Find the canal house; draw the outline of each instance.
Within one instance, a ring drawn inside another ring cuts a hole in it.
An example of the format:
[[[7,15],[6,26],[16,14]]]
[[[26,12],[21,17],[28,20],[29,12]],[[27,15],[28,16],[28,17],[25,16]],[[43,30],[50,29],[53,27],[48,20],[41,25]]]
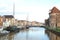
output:
[[[41,26],[43,24],[41,23],[36,21],[32,21],[31,24],[33,26]]]
[[[4,20],[4,24],[3,25],[7,27],[8,26],[13,26],[14,24],[15,19],[13,15],[5,15],[3,16]]]
[[[49,24],[51,28],[58,28],[56,27],[60,28],[60,10],[55,7],[54,7],[50,10],[49,17]]]
[[[0,26],[3,26],[3,18],[4,17],[0,16]]]
[[[3,30],[3,18],[4,17],[0,16],[0,31]]]

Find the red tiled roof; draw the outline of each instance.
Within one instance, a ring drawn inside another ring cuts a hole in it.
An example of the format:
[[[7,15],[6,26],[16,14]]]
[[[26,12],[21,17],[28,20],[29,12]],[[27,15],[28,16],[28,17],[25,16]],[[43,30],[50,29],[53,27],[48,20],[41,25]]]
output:
[[[55,7],[54,7],[49,11],[51,11],[50,14],[53,13],[60,13],[60,10]]]

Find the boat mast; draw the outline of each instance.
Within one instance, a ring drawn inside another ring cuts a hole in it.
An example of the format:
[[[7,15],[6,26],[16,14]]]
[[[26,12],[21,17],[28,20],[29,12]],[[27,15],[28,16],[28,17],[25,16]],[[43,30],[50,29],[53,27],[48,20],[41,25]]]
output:
[[[27,29],[28,27],[28,22],[29,14],[27,14],[26,21],[27,21],[26,26]],[[26,40],[28,40],[28,31],[26,31]]]
[[[27,13],[27,19],[26,17],[27,22],[26,27],[28,27],[28,19],[29,15]]]
[[[15,16],[15,2],[13,2],[13,16]]]
[[[13,2],[13,18],[15,15],[15,2]],[[13,26],[14,24],[14,19],[13,21]]]

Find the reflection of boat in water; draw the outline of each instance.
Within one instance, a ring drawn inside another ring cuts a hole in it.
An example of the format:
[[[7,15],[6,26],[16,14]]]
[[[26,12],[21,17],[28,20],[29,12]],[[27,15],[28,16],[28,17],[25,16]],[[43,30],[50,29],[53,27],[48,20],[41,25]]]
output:
[[[28,24],[28,23],[27,21],[26,29],[29,29]]]
[[[26,27],[26,29],[29,29],[29,27]]]
[[[9,34],[9,31],[3,30],[1,31],[0,32],[0,36],[3,35],[3,36]]]
[[[3,27],[0,27],[0,35],[5,35],[9,34],[9,31],[3,30]]]

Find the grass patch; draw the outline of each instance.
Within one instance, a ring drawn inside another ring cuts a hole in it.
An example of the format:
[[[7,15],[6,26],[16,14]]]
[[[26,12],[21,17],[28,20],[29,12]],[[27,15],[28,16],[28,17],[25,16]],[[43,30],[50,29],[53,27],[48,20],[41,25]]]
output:
[[[45,27],[46,29],[51,30],[58,32],[60,32],[60,28],[55,28]]]
[[[56,30],[54,31],[60,32],[60,28],[57,28],[53,30]]]

